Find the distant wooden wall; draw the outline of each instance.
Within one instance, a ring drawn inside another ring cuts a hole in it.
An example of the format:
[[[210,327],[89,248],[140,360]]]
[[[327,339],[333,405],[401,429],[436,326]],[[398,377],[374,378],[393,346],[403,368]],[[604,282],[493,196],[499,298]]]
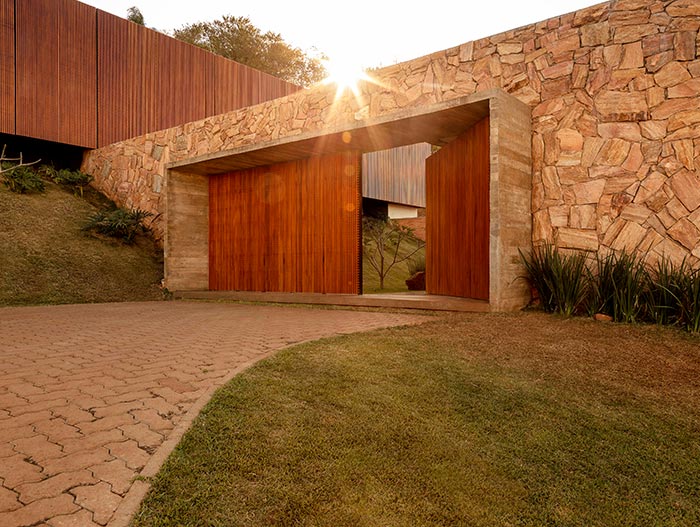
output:
[[[485,118],[426,160],[426,184],[427,198],[426,221],[426,289],[428,293],[489,300],[490,251],[489,246],[490,206],[489,198],[490,166],[489,149],[490,145],[489,119]]]
[[[174,126],[290,94],[300,88],[276,78],[73,0],[0,0],[0,132],[91,148],[105,145],[149,132]]]
[[[348,152],[238,171],[209,177],[209,287],[213,290],[336,293],[358,294],[360,290],[360,153]]]
[[[363,155],[362,170],[363,175],[362,186],[363,197],[420,207],[426,207],[425,194],[425,160],[431,153],[431,146],[427,143],[417,144],[369,153]]]
[[[15,76],[14,66],[15,62],[14,23],[14,2],[6,0],[0,0],[0,133],[15,133],[15,86],[14,82]]]

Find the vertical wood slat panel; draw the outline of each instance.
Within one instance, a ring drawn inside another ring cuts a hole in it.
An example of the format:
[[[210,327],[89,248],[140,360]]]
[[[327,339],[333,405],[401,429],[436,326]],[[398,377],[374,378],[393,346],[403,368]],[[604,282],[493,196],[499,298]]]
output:
[[[160,62],[161,60],[159,42],[160,42],[159,34],[152,31],[143,31],[142,36],[142,45],[140,51],[141,79],[141,90],[140,94],[141,106],[141,123],[142,133],[160,129],[160,106],[158,102],[158,96],[160,76]],[[115,114],[112,118],[119,118]]]
[[[425,159],[431,155],[431,146],[427,142],[368,153],[363,156],[362,169],[362,192],[364,197],[397,203],[425,207]]]
[[[163,129],[204,118],[206,114],[206,75],[207,67],[205,57],[206,51],[157,32],[157,46],[158,62],[155,67],[156,73],[156,83],[149,95],[151,104],[158,106],[157,129]]]
[[[16,134],[25,136],[60,142],[58,117],[59,113],[59,72],[58,68],[59,52],[59,11],[60,3],[52,0],[23,0],[16,3],[16,64],[18,65],[16,73],[16,104],[18,110],[16,116]]]
[[[428,293],[489,300],[489,190],[490,170],[489,147],[489,119],[485,118],[476,124],[462,135],[426,160],[426,196],[427,200],[426,221],[426,289]]]
[[[0,133],[15,134],[15,44],[14,27],[15,13],[14,0],[0,0]]]
[[[48,0],[56,3],[59,7],[59,61],[58,65],[59,77],[59,120],[58,137],[61,142],[80,146],[93,147],[97,146],[97,60],[96,9],[89,6],[72,0]]]
[[[135,137],[144,133],[141,115],[142,58],[141,53],[144,31],[142,27],[98,9],[97,14],[98,36],[98,140],[100,146],[113,143],[129,137]]]
[[[210,177],[210,240],[209,244],[210,266],[210,289],[218,290],[336,293],[358,294],[360,290],[359,273],[360,155],[356,151],[238,171]]]
[[[233,110],[297,91],[298,87],[209,53],[201,49],[73,0],[0,0],[0,132],[10,133],[91,148]]]
[[[227,60],[219,56],[214,56],[212,62],[213,71],[212,78],[212,115],[220,114],[238,108],[240,102],[236,71],[237,64]]]
[[[17,3],[16,15],[17,113],[16,133],[20,135],[81,146],[96,147],[96,66],[95,9],[71,0],[23,0]]]

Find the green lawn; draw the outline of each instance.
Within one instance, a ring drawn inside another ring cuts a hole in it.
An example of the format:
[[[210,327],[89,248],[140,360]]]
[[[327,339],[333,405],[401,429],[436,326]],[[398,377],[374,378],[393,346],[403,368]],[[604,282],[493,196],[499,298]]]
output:
[[[399,328],[325,340],[288,349],[244,373],[217,392],[161,471],[134,522],[138,526],[607,526],[700,526],[700,341],[677,330],[597,323],[584,319],[565,319],[534,313],[508,315],[448,315],[419,327]]]

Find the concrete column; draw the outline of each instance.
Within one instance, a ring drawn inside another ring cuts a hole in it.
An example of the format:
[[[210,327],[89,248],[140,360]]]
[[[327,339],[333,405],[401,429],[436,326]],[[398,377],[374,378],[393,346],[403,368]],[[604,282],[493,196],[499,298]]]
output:
[[[167,171],[166,233],[164,246],[165,268],[165,287],[172,291],[209,290],[209,185],[207,176],[172,170]]]
[[[499,92],[490,99],[490,129],[491,167],[490,194],[490,285],[489,302],[491,311],[510,311],[520,309],[528,303],[530,294],[518,249],[527,252],[531,247],[531,232],[532,228],[531,211],[532,176],[531,143],[531,114],[529,106],[504,92]]]

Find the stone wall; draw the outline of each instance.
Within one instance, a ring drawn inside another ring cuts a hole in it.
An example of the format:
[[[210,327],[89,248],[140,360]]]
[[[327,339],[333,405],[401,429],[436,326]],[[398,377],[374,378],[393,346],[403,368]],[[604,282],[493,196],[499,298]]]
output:
[[[375,72],[378,83],[365,83],[357,100],[350,92],[337,100],[331,86],[304,91],[278,100],[115,144],[87,154],[83,169],[96,177],[96,186],[123,205],[163,212],[165,164],[310,131],[341,128],[345,124],[500,87],[532,107],[533,197],[533,242],[552,241],[565,248],[604,252],[611,249],[640,250],[654,257],[666,255],[677,261],[687,256],[693,265],[700,263],[700,62],[699,55],[700,3],[696,0],[616,0],[472,42]],[[154,231],[162,237],[164,222],[161,216],[154,221]]]

